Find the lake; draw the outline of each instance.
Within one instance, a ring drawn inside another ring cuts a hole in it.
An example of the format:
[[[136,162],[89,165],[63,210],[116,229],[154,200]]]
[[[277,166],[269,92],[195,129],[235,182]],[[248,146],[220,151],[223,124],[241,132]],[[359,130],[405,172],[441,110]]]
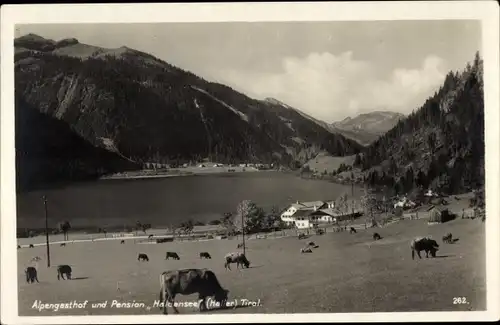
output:
[[[220,218],[224,212],[235,212],[239,202],[248,198],[267,210],[276,205],[280,210],[295,201],[332,200],[345,192],[351,195],[351,186],[317,180],[305,179],[289,174],[277,172],[255,172],[253,173],[238,173],[199,175],[149,179],[105,180],[77,183],[65,187],[18,194],[17,201],[18,227],[44,227],[44,209],[41,197],[45,194],[48,201],[49,227],[56,227],[61,220],[69,220],[72,226],[96,226],[103,227],[133,225],[139,220],[143,223],[150,223],[155,227],[167,227],[188,219],[205,222]],[[354,187],[354,196],[359,196],[362,189]]]

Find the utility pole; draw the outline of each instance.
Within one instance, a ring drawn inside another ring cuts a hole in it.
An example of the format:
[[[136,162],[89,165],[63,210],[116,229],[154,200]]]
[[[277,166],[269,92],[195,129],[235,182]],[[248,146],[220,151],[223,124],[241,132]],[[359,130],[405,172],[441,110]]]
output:
[[[47,267],[50,267],[50,251],[49,240],[48,221],[47,200],[45,194],[43,197],[43,198],[45,214],[45,225],[46,241],[47,259]]]
[[[243,253],[246,257],[246,253],[245,236],[245,228],[244,217],[244,213],[241,214],[242,222],[242,237],[243,249]]]
[[[352,171],[351,174],[351,195],[354,199],[354,179]]]
[[[354,198],[352,201],[352,209],[351,220],[354,220],[355,206],[354,208],[355,202]]]

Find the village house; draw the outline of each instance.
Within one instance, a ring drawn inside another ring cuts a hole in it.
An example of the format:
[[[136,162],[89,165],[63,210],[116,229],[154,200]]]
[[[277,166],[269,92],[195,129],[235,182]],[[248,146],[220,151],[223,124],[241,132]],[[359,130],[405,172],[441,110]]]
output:
[[[340,216],[339,212],[333,209],[333,208],[328,207],[324,209],[320,209],[312,212],[309,216],[313,223],[319,224],[320,223],[337,223],[338,220]]]
[[[281,213],[281,220],[285,222],[288,226],[294,224],[299,229],[305,229],[317,227],[321,224],[334,224],[341,220],[352,217],[352,214],[343,214],[335,208],[335,201],[328,201],[298,202],[298,201]],[[355,214],[359,214],[359,211],[355,211]]]
[[[311,227],[309,216],[316,209],[324,207],[326,205],[324,201],[302,202],[297,201],[297,202],[293,204],[286,210],[282,213],[281,218],[287,225],[295,224],[296,227],[302,229]]]
[[[443,223],[454,219],[454,217],[447,208],[440,206],[431,206],[427,211],[429,214],[428,223],[430,224],[439,223]]]
[[[437,193],[434,192],[430,189],[428,189],[428,191],[424,193],[424,196],[427,197],[436,197],[438,196]]]
[[[417,205],[415,203],[405,197],[402,197],[404,198],[398,200],[394,205],[394,209],[399,208],[397,207],[405,209],[411,208],[413,208]]]

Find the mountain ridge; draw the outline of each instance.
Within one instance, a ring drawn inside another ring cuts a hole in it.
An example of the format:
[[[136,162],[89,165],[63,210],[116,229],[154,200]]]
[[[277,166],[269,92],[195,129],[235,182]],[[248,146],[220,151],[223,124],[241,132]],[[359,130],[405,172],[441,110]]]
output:
[[[209,158],[213,161],[230,163],[245,162],[277,163],[292,167],[298,167],[313,155],[323,150],[335,155],[353,155],[363,148],[354,141],[333,133],[313,119],[305,117],[303,112],[286,104],[268,102],[250,98],[224,85],[207,81],[190,72],[185,71],[149,54],[123,46],[118,49],[107,50],[80,43],[77,39],[68,38],[58,42],[31,35],[15,39],[15,82],[16,96],[46,115],[64,122],[77,134],[94,146],[113,152],[140,165],[149,162],[176,164]]]
[[[341,121],[335,122],[330,125],[332,130],[352,139],[365,146],[369,145],[379,138],[382,135],[396,125],[398,121],[405,118],[405,115],[397,112],[378,110],[367,113],[363,113],[353,117],[347,117]]]

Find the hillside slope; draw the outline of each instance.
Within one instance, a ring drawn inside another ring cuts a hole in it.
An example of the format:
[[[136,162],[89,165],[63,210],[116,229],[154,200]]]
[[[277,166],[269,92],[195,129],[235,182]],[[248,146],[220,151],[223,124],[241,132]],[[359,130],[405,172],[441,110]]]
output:
[[[395,192],[402,193],[420,187],[430,187],[446,193],[455,193],[469,190],[483,186],[485,181],[484,160],[485,147],[484,134],[483,62],[477,52],[472,65],[468,64],[463,72],[449,72],[442,86],[434,95],[427,99],[423,106],[411,114],[365,150],[363,154],[356,157],[355,164],[363,169],[367,182],[373,185],[386,185],[393,188]]]
[[[16,89],[18,96],[41,112],[65,122],[79,135],[94,146],[111,149],[136,162],[180,163],[205,159],[221,162],[274,162],[296,167],[322,150],[336,156],[351,155],[360,151],[361,147],[358,143],[331,132],[320,123],[304,117],[298,110],[277,102],[254,100],[223,85],[208,82],[190,73],[175,67],[148,54],[124,47],[117,49],[106,49],[80,43],[73,38],[57,42],[31,34],[15,40],[16,53],[15,57]]]
[[[394,127],[400,120],[406,118],[403,114],[395,112],[385,111],[375,111],[369,113],[361,114],[353,118],[349,117],[341,121],[337,122],[331,124],[331,128],[346,137],[354,140],[363,145],[367,146],[374,142],[381,136]]]
[[[16,131],[15,138],[16,146],[17,190],[22,191],[34,189],[47,183],[56,183],[68,181],[91,179],[107,173],[136,169],[141,167],[113,153],[101,148],[94,147],[71,130],[66,123],[41,113],[36,109],[25,103],[22,99],[16,98],[15,125]]]

